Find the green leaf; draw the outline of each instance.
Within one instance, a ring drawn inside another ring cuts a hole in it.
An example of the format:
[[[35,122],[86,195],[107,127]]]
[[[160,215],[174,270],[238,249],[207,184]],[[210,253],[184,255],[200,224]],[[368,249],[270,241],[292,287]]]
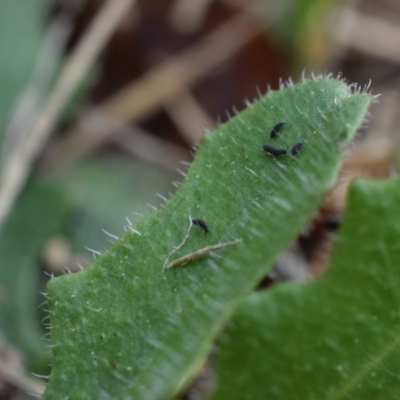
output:
[[[370,95],[361,93],[353,94],[345,83],[334,79],[318,79],[291,86],[284,90],[272,92],[216,130],[204,136],[194,162],[178,192],[164,207],[134,226],[140,234],[130,233],[122,238],[92,266],[82,272],[49,281],[48,290],[53,347],[53,368],[44,399],[63,396],[70,399],[107,398],[166,399],[184,386],[193,375],[209,350],[213,339],[236,305],[257,283],[315,212],[327,187],[333,182],[340,160],[340,148],[351,138],[362,119],[371,99]],[[165,269],[167,255],[182,244],[169,261],[206,247],[232,241],[241,238],[242,244],[224,248],[172,269]],[[305,145],[297,156],[274,157],[264,153],[261,146],[268,141],[278,147],[291,147],[301,139]],[[189,217],[204,219],[211,232],[206,235],[197,225],[190,228]],[[269,139],[269,131],[279,121],[288,122],[275,140]]]
[[[400,179],[379,182],[357,181],[351,188],[348,205],[330,269],[320,280],[306,284],[283,284],[264,292],[251,294],[240,307],[221,338],[218,365],[219,385],[212,399],[305,399],[309,400],[370,399],[400,399],[400,393],[400,274],[399,266],[400,254],[400,227],[397,217],[400,212]]]
[[[42,247],[51,236],[59,232],[65,221],[68,208],[64,197],[53,188],[42,183],[34,182],[27,187],[17,202],[11,214],[5,222],[0,235],[0,330],[6,337],[10,343],[19,349],[29,362],[30,366],[38,372],[46,368],[49,361],[48,352],[41,337],[44,333],[38,321],[39,313],[38,307],[39,301],[43,303],[43,297],[38,298],[40,271],[38,267]]]
[[[28,81],[39,48],[42,32],[43,17],[48,8],[49,0],[43,0],[27,1],[21,0],[1,0],[0,5],[0,86],[0,146],[9,114],[14,106],[17,99]]]
[[[106,160],[91,160],[81,163],[74,168],[68,170],[58,182],[63,190],[67,191],[76,217],[71,224],[69,239],[72,251],[83,254],[87,253],[86,247],[97,250],[110,248],[110,237],[105,234],[103,230],[117,236],[122,236],[125,232],[124,227],[127,223],[126,216],[134,223],[141,217],[134,213],[147,214],[152,209],[145,203],[159,204],[160,198],[155,194],[156,190],[165,194],[171,187],[170,181],[177,178],[178,174],[173,174],[168,171],[162,171],[145,163],[134,163],[110,158]]]

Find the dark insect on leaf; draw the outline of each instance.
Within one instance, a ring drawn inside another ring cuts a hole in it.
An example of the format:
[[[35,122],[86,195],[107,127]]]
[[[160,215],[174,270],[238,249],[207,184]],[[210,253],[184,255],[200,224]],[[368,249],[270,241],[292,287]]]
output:
[[[201,219],[192,219],[192,223],[195,225],[199,226],[205,233],[206,234],[210,232],[209,228],[208,227],[205,222]]]
[[[278,133],[282,127],[282,126],[286,124],[286,122],[279,122],[273,127],[270,133],[270,137],[273,138],[275,138],[278,134]]]
[[[299,142],[295,144],[291,150],[291,154],[293,155],[297,155],[299,151],[300,151],[303,146],[303,142]]]
[[[264,144],[263,146],[263,150],[268,153],[274,156],[278,156],[287,154],[287,150],[285,149],[283,149],[277,148],[268,144]]]

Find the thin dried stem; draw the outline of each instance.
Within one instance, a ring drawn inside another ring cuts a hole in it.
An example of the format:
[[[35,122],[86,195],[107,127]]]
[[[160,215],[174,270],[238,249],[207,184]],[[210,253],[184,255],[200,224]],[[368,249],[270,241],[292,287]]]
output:
[[[225,62],[257,35],[263,31],[266,27],[257,23],[252,14],[259,4],[253,1],[251,4],[186,51],[170,59],[148,71],[141,79],[133,82],[122,89],[103,104],[99,110],[118,123],[113,130],[97,132],[93,129],[97,127],[95,115],[88,113],[73,127],[63,136],[66,137],[50,149],[43,164],[48,169],[53,169],[80,157],[87,153],[114,134],[115,130],[119,129],[130,122],[142,119],[166,104],[197,81],[211,72],[218,66]]]
[[[48,98],[41,113],[35,122],[22,148],[12,156],[8,158],[6,168],[7,176],[3,175],[0,184],[0,225],[1,225],[12,206],[30,171],[33,162],[51,133],[57,120],[65,105],[96,59],[113,32],[135,0],[114,0],[106,3],[88,29],[87,33],[83,38],[69,59],[60,77]]]
[[[198,258],[213,251],[221,249],[227,247],[237,245],[241,243],[242,243],[242,239],[238,239],[228,242],[220,243],[216,245],[213,245],[205,247],[177,259],[176,259],[167,265],[166,268],[171,268],[175,266],[180,265]]]
[[[186,232],[184,237],[177,247],[176,245],[168,254],[164,262],[163,267],[163,272],[168,265],[167,266],[170,257],[176,252],[183,247],[183,246],[186,242],[189,236],[189,234],[193,224],[191,214],[189,209],[189,215],[188,213],[189,221],[189,226]]]
[[[39,396],[43,394],[45,386],[43,382],[36,379],[25,376],[21,371],[16,370],[5,364],[0,361],[0,379],[3,383],[7,383],[11,384],[21,390],[21,391],[33,393]]]

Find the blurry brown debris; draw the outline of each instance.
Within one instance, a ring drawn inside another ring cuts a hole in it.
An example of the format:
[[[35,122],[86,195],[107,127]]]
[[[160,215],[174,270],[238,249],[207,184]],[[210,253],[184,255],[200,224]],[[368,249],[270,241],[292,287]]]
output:
[[[44,391],[44,386],[42,382],[34,378],[28,377],[21,357],[18,352],[8,345],[0,335],[0,399],[10,399],[17,398],[18,394],[26,393],[30,393],[39,397]]]
[[[332,33],[335,40],[342,45],[351,48],[383,60],[399,64],[400,62],[400,25],[389,21],[382,18],[362,13],[349,7],[345,7],[337,25]]]
[[[393,142],[390,138],[377,136],[378,137],[371,136],[353,146],[349,155],[343,163],[338,183],[326,196],[325,202],[316,218],[310,223],[307,229],[300,238],[301,246],[310,264],[310,268],[314,276],[319,276],[325,271],[329,264],[332,250],[333,250],[336,236],[336,230],[340,224],[340,217],[345,207],[348,190],[351,183],[354,179],[362,177],[385,178],[391,174],[395,159],[395,151],[393,146]]]
[[[90,112],[83,116],[79,123],[64,134],[64,138],[49,148],[42,165],[47,169],[52,169],[56,166],[60,167],[64,164],[71,162],[92,150],[130,122],[141,120],[168,104],[175,98],[185,91],[195,82],[209,74],[218,66],[225,62],[257,35],[265,29],[263,25],[255,22],[253,15],[258,8],[258,2],[252,2],[241,11],[236,14],[197,43],[180,54],[170,58],[146,72],[141,78],[124,87],[114,95],[103,103],[97,111],[106,115],[108,120],[113,120],[115,125],[113,129],[96,132],[98,116],[93,116]]]

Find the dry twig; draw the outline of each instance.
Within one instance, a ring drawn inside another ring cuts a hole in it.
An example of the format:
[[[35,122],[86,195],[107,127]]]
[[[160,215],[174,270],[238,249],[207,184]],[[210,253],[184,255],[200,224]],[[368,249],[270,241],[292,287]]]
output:
[[[67,63],[64,70],[47,100],[41,113],[37,119],[22,146],[16,150],[14,154],[8,158],[5,168],[7,176],[3,175],[0,184],[0,225],[1,225],[12,206],[30,171],[33,162],[51,133],[57,120],[65,105],[82,79],[87,73],[97,57],[134,0],[114,0],[106,3],[89,28],[87,33],[80,42]]]
[[[103,130],[97,133],[92,127],[97,128],[96,120],[97,116],[90,113],[83,117],[80,122],[65,134],[65,138],[48,150],[47,156],[43,161],[44,168],[53,170],[57,166],[72,162],[97,146],[127,124],[144,118],[173,99],[199,79],[205,76],[227,60],[257,35],[266,28],[262,25],[254,22],[254,8],[258,9],[258,2],[253,2],[229,20],[192,47],[179,55],[171,58],[162,64],[151,69],[139,80],[133,82],[125,87],[103,104],[99,111],[116,122],[113,130]]]

